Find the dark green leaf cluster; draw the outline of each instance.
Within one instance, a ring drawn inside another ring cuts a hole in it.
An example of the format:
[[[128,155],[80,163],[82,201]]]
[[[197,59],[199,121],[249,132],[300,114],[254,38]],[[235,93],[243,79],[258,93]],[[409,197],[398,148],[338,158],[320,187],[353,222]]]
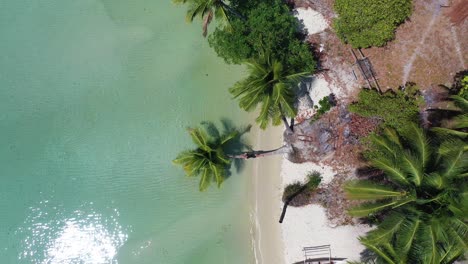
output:
[[[372,140],[381,155],[371,159],[371,164],[384,172],[385,181],[365,180],[350,182],[346,187],[348,198],[370,201],[350,210],[350,214],[361,217],[383,214],[383,220],[378,223],[378,227],[360,239],[363,244],[378,255],[377,263],[452,263],[467,250],[468,234],[468,226],[465,221],[468,214],[468,185],[466,179],[468,175],[468,163],[467,142],[457,138],[429,136],[421,129],[415,126],[410,130],[399,133],[391,129],[386,129],[382,136],[373,136]]]
[[[319,172],[315,171],[312,171],[314,172],[310,172],[307,176],[307,180],[308,179],[306,184],[309,191],[315,191],[321,182],[322,180],[321,174]]]
[[[390,90],[383,94],[381,94],[375,90],[364,89],[359,93],[358,100],[349,106],[350,111],[365,117],[376,117],[382,119],[384,127],[390,127],[400,131],[404,131],[410,128],[413,123],[418,121],[419,109],[419,99],[417,91],[412,86],[408,86],[405,91],[401,90],[401,89],[395,92]]]
[[[316,68],[316,64],[309,46],[302,41],[305,37],[299,30],[299,21],[293,16],[291,11],[287,5],[281,0],[268,0],[263,1],[255,1],[256,5],[251,5],[249,10],[243,10],[247,19],[235,18],[231,21],[232,30],[228,30],[224,28],[217,28],[209,38],[209,42],[219,56],[229,63],[239,64],[249,59],[256,59],[265,55],[270,56],[281,62],[291,72],[306,71],[311,72]]]
[[[398,25],[402,23],[410,16],[412,8],[412,0],[406,0],[336,0],[334,7],[338,15],[334,22],[333,26],[341,40],[352,45],[355,48],[366,48],[372,46],[384,46],[386,43],[394,38],[394,32]]]
[[[314,104],[314,108],[318,110],[314,116],[312,121],[318,120],[321,116],[327,112],[333,107],[335,103],[334,100],[333,95],[332,95],[324,97],[320,101],[319,99],[318,106]]]
[[[200,176],[199,187],[200,191],[204,191],[210,186],[211,182],[215,182],[219,188],[228,175],[231,163],[230,159],[225,153],[226,148],[232,141],[237,140],[241,134],[240,132],[234,129],[226,129],[226,126],[222,132],[212,123],[204,122],[201,126],[193,128],[189,128],[188,132],[191,137],[193,142],[196,146],[196,148],[191,150],[181,152],[173,162],[174,164],[182,166],[187,176],[191,177]]]

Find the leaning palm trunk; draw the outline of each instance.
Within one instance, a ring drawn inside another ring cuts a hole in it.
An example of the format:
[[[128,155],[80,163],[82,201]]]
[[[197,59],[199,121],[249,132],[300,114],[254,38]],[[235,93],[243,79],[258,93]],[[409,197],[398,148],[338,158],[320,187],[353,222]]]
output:
[[[291,121],[291,126],[288,122],[285,116],[282,108],[280,104],[279,103],[278,107],[280,111],[282,121],[285,126],[286,130],[289,132],[293,133],[293,128],[292,123]]]
[[[262,150],[258,151],[254,151],[246,152],[239,154],[235,155],[231,155],[227,154],[227,157],[235,159],[247,159],[261,157],[273,155],[283,154],[289,152],[289,150],[287,147],[287,145],[285,145],[281,147],[273,150],[263,151]]]

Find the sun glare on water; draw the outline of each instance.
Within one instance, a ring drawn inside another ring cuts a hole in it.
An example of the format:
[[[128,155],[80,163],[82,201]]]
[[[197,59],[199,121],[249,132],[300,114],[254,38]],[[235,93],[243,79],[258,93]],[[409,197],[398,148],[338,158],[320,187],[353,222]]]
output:
[[[118,249],[124,244],[128,237],[127,231],[122,228],[117,221],[119,214],[116,209],[111,210],[111,216],[104,216],[96,212],[87,205],[70,213],[65,213],[62,208],[48,206],[47,201],[43,201],[40,207],[34,208],[30,208],[31,212],[24,224],[17,230],[16,234],[23,237],[22,244],[22,250],[18,258],[26,263],[49,264],[73,264],[84,263],[88,264],[117,263],[116,257]]]

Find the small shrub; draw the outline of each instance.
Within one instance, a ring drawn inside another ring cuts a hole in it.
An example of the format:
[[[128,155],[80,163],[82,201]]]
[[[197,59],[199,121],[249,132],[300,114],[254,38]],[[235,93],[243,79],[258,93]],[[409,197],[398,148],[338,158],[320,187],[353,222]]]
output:
[[[317,111],[312,120],[313,121],[315,121],[319,119],[322,115],[329,111],[332,107],[336,105],[336,104],[333,93],[331,95],[324,97],[320,100],[319,99],[318,106],[314,104],[314,108],[318,110]]]
[[[312,171],[314,172],[310,172],[307,176],[308,180],[306,184],[309,191],[315,191],[321,182],[322,178],[320,173],[316,171]]]
[[[412,124],[418,122],[419,109],[419,105],[422,99],[416,86],[409,86],[404,89],[399,89],[397,92],[391,91],[381,94],[377,90],[363,89],[359,94],[358,101],[349,106],[349,111],[364,117],[378,117],[383,121],[382,126],[388,126],[400,131],[404,131],[410,128]]]

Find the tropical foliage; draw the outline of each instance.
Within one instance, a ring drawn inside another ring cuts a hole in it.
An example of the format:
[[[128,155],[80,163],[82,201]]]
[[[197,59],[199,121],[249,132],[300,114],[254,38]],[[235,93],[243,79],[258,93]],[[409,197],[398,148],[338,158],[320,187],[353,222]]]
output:
[[[228,14],[231,10],[227,4],[221,0],[173,0],[174,3],[181,4],[188,4],[189,8],[186,15],[186,20],[191,23],[197,16],[203,20],[203,36],[207,36],[208,27],[214,16],[218,21],[218,23],[225,25],[229,28],[230,26],[230,19]]]
[[[326,96],[319,100],[318,105],[314,105],[314,109],[318,110],[317,111],[315,115],[313,117],[312,122],[317,120],[321,118],[322,114],[323,115],[331,109],[336,103],[335,98],[333,94],[328,95],[330,96]]]
[[[376,89],[362,89],[358,96],[358,100],[349,106],[350,111],[365,117],[373,117],[380,118],[383,122],[381,127],[390,127],[402,132],[411,128],[412,124],[418,121],[419,115],[419,91],[413,86],[407,86],[404,90],[400,89],[396,91],[389,90],[383,94],[380,94]]]
[[[345,188],[349,198],[369,201],[359,206],[351,209],[349,213],[355,216],[362,217],[373,216],[382,220],[378,222],[378,227],[360,239],[363,244],[377,255],[377,263],[452,263],[467,250],[468,227],[466,223],[468,214],[468,188],[466,179],[468,175],[468,154],[466,150],[466,142],[456,138],[427,136],[423,130],[414,126],[411,130],[399,133],[392,129],[386,128],[382,136],[373,136],[372,139],[380,154],[369,161],[373,166],[383,171],[384,175],[383,180],[363,180],[351,182]]]
[[[302,206],[310,204],[310,198],[316,191],[320,183],[321,183],[322,177],[320,173],[316,171],[312,171],[307,174],[307,179],[305,183],[302,183],[298,181],[287,185],[284,189],[282,199],[283,203],[288,203],[288,205],[295,206]]]
[[[249,9],[243,9],[242,12],[245,12],[247,19],[245,20],[234,17],[231,22],[232,30],[228,30],[221,28],[217,28],[209,38],[210,46],[214,48],[219,57],[224,58],[227,63],[239,64],[251,59],[257,59],[264,54],[269,54],[284,65],[288,69],[292,72],[305,71],[311,72],[315,70],[316,64],[311,51],[309,45],[303,42],[305,36],[299,30],[299,22],[287,5],[282,0],[274,0],[270,1],[247,1],[254,2]]]
[[[235,98],[239,98],[239,106],[243,109],[249,112],[255,110],[260,104],[260,115],[255,119],[262,129],[266,128],[270,122],[274,125],[278,125],[283,121],[287,129],[291,129],[285,117],[295,117],[296,111],[294,104],[295,97],[294,92],[300,77],[305,76],[307,73],[288,74],[288,69],[284,67],[282,63],[273,59],[268,56],[257,61],[247,62],[246,64],[248,68],[249,76],[243,80],[238,82],[228,90]]]
[[[432,130],[439,134],[449,136],[453,136],[465,139],[468,138],[468,100],[460,95],[453,95],[449,98],[454,102],[454,104],[458,109],[458,113],[453,118],[448,121],[450,122],[445,122],[446,127],[441,127],[433,128]]]
[[[196,149],[181,152],[173,162],[175,164],[182,166],[187,176],[191,177],[198,176],[200,177],[199,187],[200,191],[206,190],[209,186],[211,182],[215,182],[219,188],[228,175],[231,163],[230,158],[225,154],[226,148],[230,142],[240,136],[239,132],[235,130],[226,130],[221,132],[212,123],[205,123],[200,126],[193,128],[188,128],[188,132],[193,142],[196,146]]]
[[[454,80],[452,87],[447,87],[443,86],[441,87],[446,88],[449,94],[448,100],[446,102],[446,108],[441,110],[447,110],[450,112],[450,116],[445,116],[445,120],[443,120],[441,127],[433,128],[433,131],[443,136],[444,135],[455,136],[464,139],[468,138],[468,71],[465,70],[460,72],[455,75]]]
[[[386,43],[394,38],[394,32],[398,25],[402,23],[410,16],[412,8],[412,0],[383,0],[379,1],[371,0],[336,0],[334,6],[335,10],[338,14],[338,18],[335,19],[333,26],[342,41],[350,44],[355,48],[366,48],[372,46],[384,46]]]

